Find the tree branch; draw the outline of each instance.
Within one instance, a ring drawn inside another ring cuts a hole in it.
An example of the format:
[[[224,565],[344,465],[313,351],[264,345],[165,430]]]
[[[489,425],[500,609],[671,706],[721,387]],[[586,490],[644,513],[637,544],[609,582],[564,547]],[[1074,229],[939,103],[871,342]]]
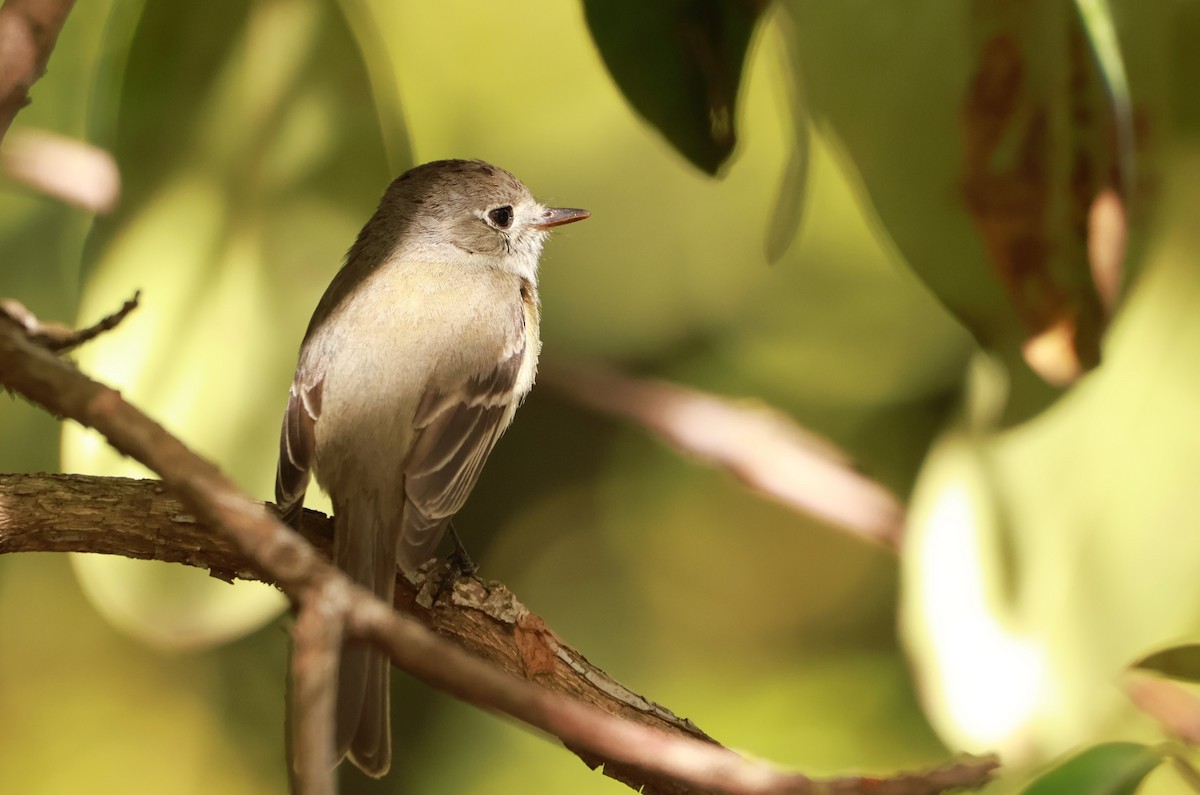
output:
[[[44,74],[48,59],[67,16],[74,4],[74,0],[6,0],[0,11],[0,140],[4,137],[15,115],[29,103],[28,89]]]
[[[15,552],[89,552],[184,564],[205,569],[219,579],[265,580],[233,546],[186,511],[159,481],[82,475],[0,474],[0,554]],[[706,741],[712,739],[687,720],[629,690],[562,641],[539,616],[528,610],[504,585],[472,577],[446,583],[452,568],[447,564],[430,571],[419,589],[401,575],[396,582],[396,607],[417,617],[424,625],[507,672],[596,706],[601,710],[668,731]],[[327,559],[332,548],[333,520],[321,513],[306,509],[301,533]]]
[[[246,564],[231,561],[222,571],[255,571],[285,592],[298,610],[293,688],[293,712],[297,720],[325,720],[328,710],[326,701],[335,686],[336,665],[330,666],[329,644],[342,637],[369,641],[388,651],[394,663],[418,679],[485,708],[502,711],[560,738],[565,744],[642,783],[646,792],[792,793],[796,795],[823,792],[912,795],[986,783],[997,763],[993,759],[968,760],[924,774],[883,779],[850,777],[819,782],[746,759],[713,743],[679,736],[616,717],[513,676],[467,652],[385,604],[326,562],[314,546],[277,520],[273,513],[240,492],[220,471],[121,398],[117,392],[94,381],[30,341],[21,325],[0,321],[0,383],[53,412],[99,430],[115,448],[153,469],[197,521],[210,527]],[[298,726],[293,734],[297,792],[331,794],[337,784],[325,765],[332,756],[331,732],[325,727]],[[524,675],[534,677],[559,654],[529,654],[557,638],[536,623],[532,632],[514,633]],[[517,611],[502,604],[499,613],[529,630],[528,612]],[[480,586],[470,580],[453,588],[454,600]],[[181,512],[166,512],[172,523],[188,524]],[[10,517],[17,499],[5,497],[4,513]],[[161,547],[168,536],[154,538]],[[294,700],[312,695],[307,704]],[[414,601],[421,604],[424,587]],[[192,559],[194,549],[180,556]],[[425,586],[441,588],[431,580]]]

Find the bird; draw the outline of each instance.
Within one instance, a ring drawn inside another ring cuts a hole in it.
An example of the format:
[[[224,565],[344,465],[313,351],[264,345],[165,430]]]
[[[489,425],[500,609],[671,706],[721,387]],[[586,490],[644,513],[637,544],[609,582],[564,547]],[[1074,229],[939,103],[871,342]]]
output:
[[[411,580],[431,557],[475,485],[485,461],[534,382],[541,345],[537,266],[549,229],[590,217],[586,209],[546,207],[510,172],[479,160],[441,160],[414,167],[392,181],[317,305],[302,342],[282,424],[275,499],[282,519],[298,528],[311,475],[331,498],[334,515],[333,563],[391,606],[398,570]],[[389,660],[378,650],[351,644],[341,652],[336,717],[337,759],[346,757],[370,776],[381,777],[390,769]]]

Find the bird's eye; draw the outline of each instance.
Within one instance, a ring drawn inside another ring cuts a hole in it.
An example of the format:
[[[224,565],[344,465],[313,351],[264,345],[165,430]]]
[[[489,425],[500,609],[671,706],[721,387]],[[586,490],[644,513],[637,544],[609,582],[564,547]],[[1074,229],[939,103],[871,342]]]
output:
[[[505,229],[509,227],[513,218],[513,208],[510,206],[502,206],[493,209],[488,213],[488,217],[498,228]]]

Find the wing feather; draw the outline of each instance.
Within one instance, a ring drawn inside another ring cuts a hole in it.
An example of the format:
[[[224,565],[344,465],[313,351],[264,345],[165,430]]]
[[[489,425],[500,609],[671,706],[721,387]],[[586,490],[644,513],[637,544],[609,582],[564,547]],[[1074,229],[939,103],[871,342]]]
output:
[[[515,352],[500,362],[491,372],[468,379],[456,388],[443,392],[429,391],[422,399],[414,422],[417,432],[405,471],[406,503],[401,541],[402,566],[412,570],[431,557],[450,518],[460,510],[476,483],[487,457],[512,418],[518,399],[516,389],[526,350],[523,341]]]
[[[315,424],[321,413],[323,378],[314,384],[305,386],[295,381],[291,387],[281,430],[280,451],[276,482],[276,503],[285,522],[294,527],[298,524],[305,494],[309,482],[315,451]]]

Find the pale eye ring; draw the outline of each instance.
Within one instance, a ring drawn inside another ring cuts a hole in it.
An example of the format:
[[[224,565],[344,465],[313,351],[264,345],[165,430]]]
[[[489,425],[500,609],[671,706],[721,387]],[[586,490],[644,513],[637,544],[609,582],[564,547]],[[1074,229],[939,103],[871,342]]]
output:
[[[495,226],[501,229],[506,229],[511,225],[513,218],[513,207],[506,205],[492,209],[488,213],[488,217]]]

